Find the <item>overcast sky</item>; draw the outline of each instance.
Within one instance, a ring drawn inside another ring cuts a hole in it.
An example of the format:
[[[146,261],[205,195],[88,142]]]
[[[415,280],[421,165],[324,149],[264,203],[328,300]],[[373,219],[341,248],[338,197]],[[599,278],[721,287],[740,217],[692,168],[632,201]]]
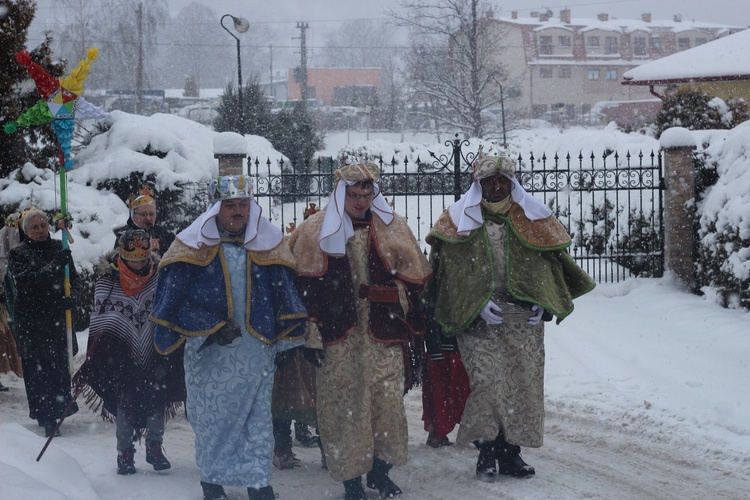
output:
[[[251,32],[270,33],[271,37],[260,41],[263,47],[273,44],[274,68],[284,69],[298,62],[300,29],[295,29],[298,21],[308,22],[307,41],[310,66],[322,64],[320,48],[326,45],[330,34],[345,21],[360,20],[387,21],[387,9],[397,9],[400,0],[166,0],[173,15],[192,3],[204,4],[217,14],[216,23],[225,13],[247,18],[251,24]],[[493,2],[497,16],[510,16],[511,11],[516,10],[522,18],[529,16],[530,12],[552,10],[554,17],[558,17],[561,8],[571,9],[573,19],[595,18],[598,13],[608,13],[611,18],[640,19],[642,13],[651,12],[653,20],[670,20],[678,13],[686,20],[750,27],[750,10],[747,6],[747,0],[609,0],[535,0],[510,0]],[[64,17],[60,0],[37,0],[37,17],[31,31],[30,46],[40,43],[43,29],[55,29]],[[230,49],[235,42],[220,30],[214,43],[225,44]],[[403,37],[399,36],[393,42],[394,47],[408,44]],[[248,34],[239,36],[244,46],[249,46],[251,38]],[[127,0],[113,0],[125,3]],[[253,43],[258,44],[257,36]]]
[[[682,14],[683,18],[745,26],[750,26],[750,11],[745,0],[620,0],[614,1],[598,0],[546,0],[538,2],[534,0],[509,0],[493,2],[498,11],[498,15],[510,15],[511,10],[517,10],[520,15],[527,15],[532,11],[545,11],[550,8],[557,15],[561,8],[570,8],[574,17],[593,17],[598,13],[606,12],[619,18],[639,18],[642,12],[651,12],[654,19],[670,19],[676,14]],[[384,9],[397,6],[396,0],[284,0],[262,1],[236,0],[202,0],[197,3],[204,3],[219,13],[228,13],[247,18],[251,21],[276,23],[302,21],[321,23],[331,23],[336,21],[365,18],[385,18]],[[189,0],[168,0],[171,7],[176,11],[193,2]]]
[[[641,13],[651,12],[654,19],[670,19],[676,14],[681,14],[682,18],[750,27],[750,11],[745,0],[569,0],[509,0],[494,2],[498,15],[508,15],[515,9],[522,17],[533,11],[545,11],[549,9],[557,16],[561,8],[570,8],[574,17],[594,17],[598,13],[607,12],[611,17],[628,18],[640,18]],[[308,21],[311,30],[327,31],[326,27],[334,27],[337,22],[356,19],[386,19],[385,9],[398,7],[397,0],[269,0],[262,1],[244,0],[167,0],[174,13],[192,3],[201,3],[208,6],[220,15],[227,13],[246,18],[252,23],[261,23],[280,26],[286,24],[294,26],[297,21]],[[60,3],[56,0],[37,0],[39,21],[43,23],[59,14]]]

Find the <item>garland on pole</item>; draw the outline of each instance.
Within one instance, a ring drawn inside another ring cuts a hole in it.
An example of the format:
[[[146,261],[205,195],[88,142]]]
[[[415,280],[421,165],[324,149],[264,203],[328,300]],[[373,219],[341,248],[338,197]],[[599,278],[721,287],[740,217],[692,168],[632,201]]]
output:
[[[72,227],[72,217],[67,213],[66,171],[70,169],[74,163],[70,153],[75,120],[91,118],[98,119],[108,116],[106,111],[88,102],[82,97],[83,85],[88,76],[91,63],[98,57],[98,48],[89,48],[87,55],[69,75],[59,79],[52,77],[43,67],[32,61],[28,53],[20,50],[16,55],[16,59],[19,64],[25,67],[35,83],[41,99],[13,122],[6,123],[3,128],[6,134],[15,133],[19,127],[28,127],[35,125],[51,124],[57,138],[60,155],[59,181],[61,198],[61,209],[54,219],[55,226],[63,232],[62,243],[64,248],[68,248],[68,242],[73,243],[69,232]],[[70,310],[66,310],[66,329],[69,370],[73,372],[72,325],[72,315]],[[64,286],[65,296],[70,298],[70,270],[66,264]]]

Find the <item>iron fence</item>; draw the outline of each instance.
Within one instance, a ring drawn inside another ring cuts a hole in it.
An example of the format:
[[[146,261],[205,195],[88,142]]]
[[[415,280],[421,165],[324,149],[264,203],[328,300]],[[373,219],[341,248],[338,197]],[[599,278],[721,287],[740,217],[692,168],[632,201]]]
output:
[[[573,239],[570,251],[576,261],[599,282],[618,282],[633,276],[662,276],[664,267],[663,192],[662,156],[658,152],[638,153],[607,151],[599,155],[553,156],[518,155],[517,179],[523,188],[551,208]],[[468,141],[456,139],[445,142],[451,153],[430,154],[430,158],[378,160],[381,170],[380,189],[396,211],[406,216],[418,241],[426,253],[428,249],[424,239],[441,213],[467,190],[472,182],[471,165],[477,153]],[[288,233],[302,220],[304,211],[312,202],[317,207],[325,206],[333,186],[333,172],[338,166],[334,158],[324,157],[301,167],[278,161],[249,160],[248,173],[254,181],[254,193],[266,216]],[[194,199],[199,198],[194,192],[186,195]]]

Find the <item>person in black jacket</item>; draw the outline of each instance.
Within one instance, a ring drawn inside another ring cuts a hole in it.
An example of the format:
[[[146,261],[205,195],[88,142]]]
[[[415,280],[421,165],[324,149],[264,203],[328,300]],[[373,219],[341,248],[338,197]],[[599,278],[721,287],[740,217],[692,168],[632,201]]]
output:
[[[128,220],[125,226],[115,229],[115,233],[116,239],[114,248],[118,248],[120,238],[125,231],[139,229],[143,229],[150,235],[152,251],[156,252],[161,258],[175,239],[175,235],[170,231],[156,224],[157,216],[156,203],[154,190],[149,186],[142,186],[138,192],[130,195],[127,202],[130,213]]]
[[[34,206],[24,212],[21,221],[23,241],[9,252],[9,264],[10,274],[15,286],[16,294],[12,308],[17,337],[18,351],[21,358],[30,417],[43,427],[47,437],[55,429],[56,423],[71,400],[71,379],[68,365],[65,310],[75,311],[75,299],[79,291],[80,283],[69,248],[64,249],[61,241],[51,239],[47,215]],[[71,296],[65,297],[64,284],[66,264],[69,269]],[[77,353],[77,341],[73,335],[73,351]],[[69,414],[75,413],[79,408],[74,404]]]

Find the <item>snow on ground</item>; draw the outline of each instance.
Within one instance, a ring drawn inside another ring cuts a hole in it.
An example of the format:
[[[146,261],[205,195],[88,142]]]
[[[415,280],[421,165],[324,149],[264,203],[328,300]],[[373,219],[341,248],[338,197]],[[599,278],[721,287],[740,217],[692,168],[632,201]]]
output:
[[[477,452],[473,447],[454,446],[437,450],[427,447],[421,420],[421,391],[415,390],[406,395],[409,430],[409,464],[394,469],[390,475],[404,490],[403,499],[576,499],[585,498],[608,499],[745,499],[750,497],[750,403],[745,385],[750,378],[750,313],[724,309],[707,300],[679,291],[669,279],[634,279],[618,284],[599,285],[593,292],[577,300],[575,312],[559,325],[547,324],[546,434],[543,448],[523,450],[525,459],[536,468],[537,476],[522,480],[504,477],[489,485],[473,478]],[[22,380],[5,373],[0,379],[11,391],[0,394],[0,497],[11,499],[119,499],[199,500],[202,496],[194,456],[192,430],[182,415],[168,423],[164,446],[174,468],[156,473],[145,462],[143,444],[137,446],[135,476],[117,476],[114,426],[103,422],[85,406],[62,426],[62,436],[55,439],[40,462],[34,461],[45,442],[42,429],[28,418]],[[321,467],[318,450],[294,447],[303,468],[291,471],[273,470],[272,484],[280,499],[343,499],[343,486],[333,482]],[[248,498],[241,488],[227,488],[231,500]],[[78,342],[85,347],[87,334],[81,333]],[[367,498],[378,498],[371,489]]]
[[[421,396],[418,388],[406,396],[410,433],[410,464],[393,469],[392,476],[405,491],[404,500],[478,498],[632,499],[653,498],[698,499],[750,499],[750,399],[745,385],[750,378],[750,313],[720,308],[711,300],[680,292],[668,278],[631,280],[618,284],[599,285],[592,293],[578,300],[574,314],[560,325],[547,326],[547,431],[544,448],[524,450],[525,459],[537,469],[537,476],[526,480],[503,478],[490,485],[474,479],[476,449],[456,446],[437,450],[427,447],[421,420]],[[0,374],[0,379],[11,391],[0,394],[0,489],[1,499],[162,499],[199,500],[201,495],[190,427],[182,415],[168,423],[164,446],[174,468],[157,474],[145,464],[143,445],[139,446],[135,461],[140,473],[126,477],[116,475],[114,426],[103,422],[80,402],[82,410],[67,421],[40,462],[34,461],[44,443],[42,429],[29,419],[22,381],[9,374]],[[69,179],[70,209],[75,218],[73,254],[78,267],[89,268],[114,244],[113,228],[125,223],[128,209],[116,195],[96,190],[97,183],[114,175],[125,176],[137,168],[155,172],[160,188],[185,180],[204,181],[217,171],[212,149],[215,132],[177,117],[161,115],[145,118],[114,114],[115,125],[109,135],[98,137],[77,158]],[[660,147],[655,139],[606,127],[602,130],[573,129],[562,133],[557,129],[514,130],[509,133],[511,151],[535,155],[598,154],[603,150],[649,154]],[[386,134],[346,132],[327,136],[324,155],[337,156],[340,150],[364,147],[388,160],[408,154],[411,160],[451,151],[445,144],[453,135],[417,134]],[[281,499],[342,499],[344,490],[321,469],[318,450],[296,448],[304,467],[293,471],[274,471],[272,483]],[[47,210],[57,208],[52,174],[28,164],[0,182],[0,204],[34,203]],[[278,155],[265,139],[248,135],[248,148],[252,158]],[[746,140],[738,127],[736,139],[723,154],[740,166]],[[147,144],[168,154],[163,158],[137,153]],[[747,211],[742,206],[721,217],[742,221]],[[241,489],[229,488],[231,499],[247,498]],[[15,180],[18,173],[31,182],[23,185]],[[86,346],[86,332],[79,334],[79,345]]]

